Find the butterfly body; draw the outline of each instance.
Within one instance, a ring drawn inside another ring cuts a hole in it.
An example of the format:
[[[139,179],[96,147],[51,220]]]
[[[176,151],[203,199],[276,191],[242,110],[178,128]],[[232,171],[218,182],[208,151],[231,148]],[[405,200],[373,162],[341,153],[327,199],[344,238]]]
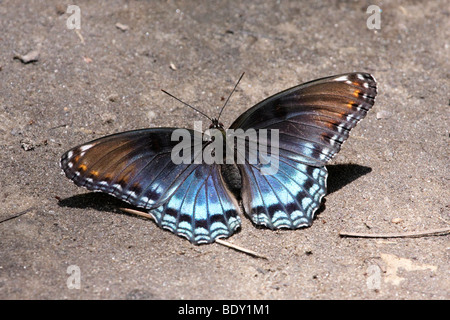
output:
[[[256,225],[263,225],[272,229],[286,228],[295,229],[311,225],[316,212],[326,191],[327,170],[325,166],[339,151],[343,142],[347,139],[350,131],[367,113],[373,105],[376,94],[376,83],[371,75],[364,73],[351,73],[316,80],[288,89],[262,101],[239,116],[226,131],[218,119],[212,119],[210,129],[218,130],[224,141],[224,154],[231,149],[235,152],[233,159],[240,172],[242,182],[241,195],[244,212]],[[212,242],[216,239],[231,236],[240,226],[241,207],[224,180],[220,163],[210,163],[201,157],[212,147],[214,139],[204,139],[201,133],[188,129],[190,146],[188,161],[175,165],[172,152],[179,141],[172,141],[173,134],[178,128],[155,128],[130,131],[104,137],[76,147],[66,152],[61,159],[61,166],[67,177],[77,184],[91,190],[105,192],[146,210],[153,215],[158,225],[188,239],[195,244]],[[232,138],[245,142],[240,150],[231,140],[231,148],[225,148],[230,142],[228,131],[257,132],[258,142],[252,146],[247,135]],[[274,149],[278,150],[275,171],[265,161],[265,149]],[[275,139],[260,139],[264,130],[268,130]]]

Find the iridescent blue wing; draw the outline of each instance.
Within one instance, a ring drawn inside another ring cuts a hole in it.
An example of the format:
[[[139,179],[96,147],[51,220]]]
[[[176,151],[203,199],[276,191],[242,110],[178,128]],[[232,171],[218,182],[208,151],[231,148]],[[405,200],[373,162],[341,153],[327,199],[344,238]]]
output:
[[[263,129],[278,130],[279,136],[279,147],[278,170],[272,174],[263,174],[261,170],[268,166],[259,161],[260,145],[255,149],[248,147],[242,155],[246,162],[238,164],[242,177],[242,196],[244,208],[254,223],[272,228],[297,228],[311,225],[315,213],[320,205],[322,197],[326,194],[327,171],[325,165],[340,149],[343,142],[348,138],[350,130],[366,115],[373,105],[377,91],[375,79],[368,73],[352,73],[315,80],[286,90],[266,99],[245,112],[231,125],[230,129],[241,129],[246,130],[252,128],[259,132]],[[248,156],[253,153],[257,155],[258,163],[250,163]],[[261,143],[271,147],[271,139]]]
[[[155,209],[150,211],[162,227],[168,229],[177,234],[185,237],[194,243],[211,243],[217,238],[227,237],[234,233],[240,226],[241,222],[238,214],[240,211],[239,206],[235,198],[228,190],[223,180],[220,170],[220,165],[216,164],[210,165],[199,165],[185,180],[165,204]]]
[[[61,166],[66,176],[76,184],[90,190],[108,193],[131,204],[148,210],[154,217],[158,225],[186,238],[195,243],[213,242],[217,238],[230,236],[240,226],[239,207],[236,201],[227,188],[220,174],[220,166],[194,161],[200,156],[203,149],[209,142],[203,142],[200,135],[195,135],[193,131],[189,130],[191,138],[191,162],[176,164],[171,159],[172,150],[179,142],[171,139],[174,128],[156,128],[124,132],[104,137],[76,147],[66,152],[61,159]]]

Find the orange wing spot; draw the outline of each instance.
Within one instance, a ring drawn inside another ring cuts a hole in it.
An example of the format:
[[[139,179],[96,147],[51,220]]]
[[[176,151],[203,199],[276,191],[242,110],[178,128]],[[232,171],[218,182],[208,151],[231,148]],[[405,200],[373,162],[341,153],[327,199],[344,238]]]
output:
[[[336,125],[331,122],[326,122],[324,123],[327,128],[332,129],[335,127],[335,126]]]
[[[78,162],[80,158],[80,155],[78,155],[73,158],[73,162]]]
[[[354,101],[349,101],[351,102],[347,103],[347,107],[349,108],[353,108],[353,107],[355,103]]]
[[[356,86],[360,86],[361,85],[357,82],[352,82],[352,84]]]
[[[359,95],[361,91],[360,90],[356,90],[353,92],[353,96],[358,97],[359,97]]]
[[[91,175],[97,177],[99,174],[99,172],[94,170],[93,169],[90,173]]]
[[[80,166],[79,164],[78,171],[83,172],[85,172],[87,170],[87,166],[83,164],[81,164]]]

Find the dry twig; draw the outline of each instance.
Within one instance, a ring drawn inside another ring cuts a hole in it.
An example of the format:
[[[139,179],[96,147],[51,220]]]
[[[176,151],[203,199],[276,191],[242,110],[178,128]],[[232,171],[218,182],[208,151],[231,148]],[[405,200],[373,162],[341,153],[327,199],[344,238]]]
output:
[[[6,221],[14,219],[23,215],[27,213],[33,209],[35,208],[33,207],[31,207],[14,215],[9,217],[2,220],[0,220],[0,223],[6,222]]]
[[[227,241],[220,239],[216,239],[215,242],[222,245],[236,250],[253,256],[258,258],[265,259],[267,260],[268,258],[256,252],[237,245],[231,243]]]
[[[439,229],[435,229],[422,231],[409,232],[399,233],[364,233],[350,232],[342,231],[338,234],[342,237],[370,238],[406,238],[419,237],[434,236],[438,236],[445,235],[450,233],[450,228],[443,228]]]

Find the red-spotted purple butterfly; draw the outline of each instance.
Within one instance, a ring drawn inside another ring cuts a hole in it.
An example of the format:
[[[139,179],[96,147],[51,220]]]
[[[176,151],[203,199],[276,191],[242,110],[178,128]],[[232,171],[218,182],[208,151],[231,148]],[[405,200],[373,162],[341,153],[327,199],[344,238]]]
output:
[[[263,225],[272,229],[287,228],[294,229],[310,226],[323,197],[326,193],[327,170],[325,165],[340,149],[350,132],[372,107],[377,91],[375,79],[368,73],[350,73],[311,81],[283,91],[262,101],[240,115],[231,125],[229,129],[279,130],[279,149],[278,170],[274,174],[266,175],[261,172],[262,165],[248,161],[251,152],[244,152],[244,162],[236,164],[240,172],[242,182],[241,195],[244,210],[255,225]],[[216,239],[230,237],[240,226],[240,206],[235,196],[230,191],[222,175],[221,164],[201,162],[174,164],[171,158],[171,151],[178,142],[171,139],[174,128],[151,128],[125,132],[103,137],[78,146],[64,153],[61,159],[61,166],[66,176],[77,185],[92,190],[108,193],[135,206],[148,210],[158,225],[188,239],[194,244],[211,243]],[[192,148],[206,148],[211,141],[199,141],[192,138]],[[211,127],[224,131],[223,125],[219,121],[220,114],[217,119],[212,119]],[[195,131],[189,130],[193,138]]]

